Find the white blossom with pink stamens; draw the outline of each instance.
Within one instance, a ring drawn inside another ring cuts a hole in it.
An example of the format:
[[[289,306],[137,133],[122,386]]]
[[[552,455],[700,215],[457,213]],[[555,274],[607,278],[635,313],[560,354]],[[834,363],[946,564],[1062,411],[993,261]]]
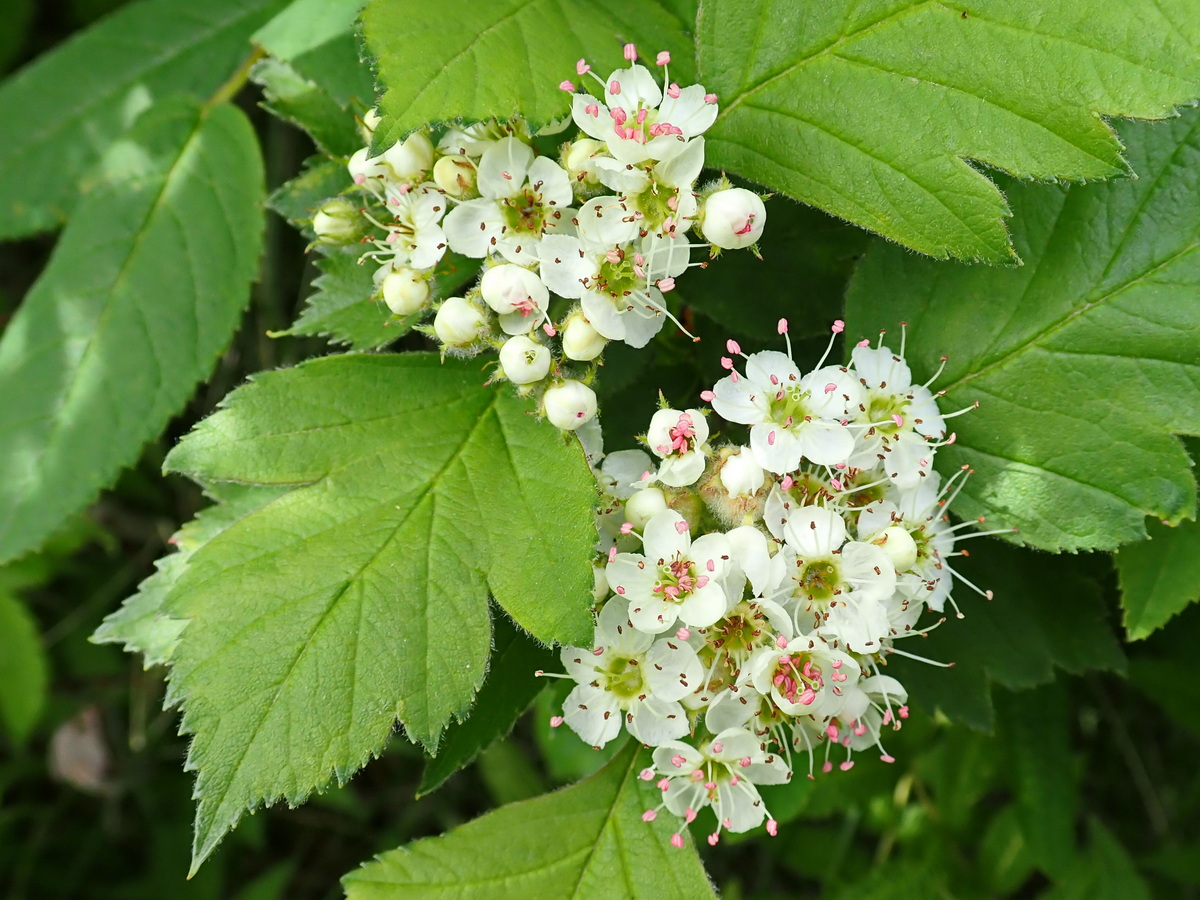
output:
[[[703,411],[696,409],[681,410],[663,409],[654,413],[647,433],[646,442],[651,452],[661,460],[657,474],[657,480],[671,487],[682,487],[693,484],[703,473],[707,460],[704,451],[709,434],[709,429]]]

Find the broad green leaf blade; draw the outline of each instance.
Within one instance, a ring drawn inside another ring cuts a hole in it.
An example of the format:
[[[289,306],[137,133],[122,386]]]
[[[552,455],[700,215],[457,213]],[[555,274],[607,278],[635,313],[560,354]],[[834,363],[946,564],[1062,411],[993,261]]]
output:
[[[6,590],[0,590],[0,725],[14,743],[23,743],[39,717],[46,698],[48,683],[48,666],[45,651],[36,622],[18,597]]]
[[[271,194],[266,203],[273,210],[298,226],[307,224],[325,201],[336,196],[352,185],[346,166],[339,162],[315,156],[307,160],[302,173],[284,184]],[[307,230],[308,236],[313,237],[311,230]]]
[[[1148,526],[1150,541],[1123,546],[1115,556],[1119,577],[1125,628],[1131,641],[1145,638],[1193,602],[1200,600],[1200,523],[1186,520],[1175,528],[1151,521]]]
[[[356,29],[357,18],[365,0],[294,0],[285,9],[253,35],[253,41],[271,55],[287,62],[300,74],[324,88],[341,106],[357,106],[359,114],[374,104],[374,86],[369,64],[360,59]]]
[[[248,38],[281,4],[280,0],[206,0],[202,5],[186,0],[145,0],[128,5],[29,65],[0,86],[0,122],[4,122],[5,138],[0,144],[0,172],[7,174],[0,184],[0,239],[9,239],[59,227],[79,201],[81,188],[92,184],[85,174],[148,107],[169,95],[183,93],[202,100],[211,96],[235,71],[250,51]]]
[[[450,725],[439,746],[437,756],[427,761],[417,793],[418,797],[431,793],[443,784],[451,775],[472,762],[479,752],[511,731],[516,721],[545,686],[547,680],[534,674],[539,670],[555,668],[556,657],[553,652],[532,642],[501,617],[494,621],[494,645],[489,664],[487,679],[477,696],[469,717],[463,723]]]
[[[1080,856],[1054,887],[1039,896],[1039,900],[1149,900],[1153,895],[1148,884],[1137,871],[1137,867],[1126,848],[1097,820],[1092,820],[1089,829],[1091,843],[1085,856]]]
[[[1049,7],[1041,0],[963,0],[948,4],[920,0],[836,1],[798,4],[782,0],[715,0],[704,3],[698,24],[698,63],[702,82],[720,97],[721,111],[707,138],[708,160],[931,256],[1005,262],[1014,256],[1002,219],[1010,212],[1000,191],[969,160],[1025,178],[1089,180],[1127,173],[1119,142],[1101,116],[1161,118],[1200,96],[1200,21],[1190,0],[1060,0]]]
[[[856,338],[887,327],[892,347],[898,347],[897,323],[909,322],[907,354],[919,382],[932,375],[942,354],[950,359],[933,388],[946,390],[941,407],[951,411],[979,401],[979,409],[952,421],[958,443],[938,452],[945,471],[967,464],[975,470],[954,508],[967,519],[986,514],[991,527],[1020,527],[1016,540],[1047,550],[1107,549],[1146,537],[1146,515],[1174,523],[1195,514],[1196,486],[1188,454],[1175,434],[1200,434],[1200,363],[1196,351],[1200,322],[1200,205],[1200,113],[1166,123],[1123,127],[1129,158],[1142,178],[1066,189],[1013,184],[1006,187],[1017,216],[1013,239],[1027,263],[1022,269],[988,269],[941,265],[881,244],[872,248],[852,279],[847,302],[847,332]]]
[[[970,543],[970,559],[954,558],[954,569],[982,589],[994,590],[994,600],[985,600],[961,585],[955,589],[955,599],[965,618],[948,620],[921,640],[909,642],[900,649],[943,663],[956,664],[949,670],[894,657],[891,664],[915,701],[927,709],[938,708],[952,719],[987,732],[993,725],[991,681],[1017,691],[1052,682],[1056,668],[1076,675],[1089,670],[1124,670],[1125,660],[1119,644],[1107,622],[1107,611],[1096,579],[1108,576],[1107,558],[1099,555],[1057,558],[986,540]]]
[[[370,0],[362,15],[367,48],[378,58],[379,78],[386,89],[380,104],[387,117],[376,134],[376,143],[387,144],[401,138],[427,122],[435,123],[462,117],[468,121],[510,117],[518,113],[537,126],[570,114],[569,99],[558,86],[565,79],[576,79],[576,60],[586,58],[601,76],[627,64],[621,55],[621,44],[632,41],[651,62],[657,50],[672,51],[672,78],[683,83],[693,71],[691,31],[693,19],[685,3],[638,0],[610,0],[604,3],[564,4],[555,0],[499,0],[485,4],[462,0],[431,4],[422,0]]]
[[[114,145],[104,161],[105,179],[81,201],[49,264],[0,339],[0,495],[0,560],[12,558],[37,546],[70,515],[91,501],[187,401],[196,383],[207,376],[236,329],[256,273],[262,237],[263,171],[255,134],[242,112],[229,104],[203,110],[189,101],[168,102],[147,112],[126,138]]]
[[[593,777],[549,795],[508,805],[439,837],[424,839],[386,853],[342,879],[348,900],[423,900],[489,898],[499,896],[601,900],[605,898],[652,898],[656,900],[686,900],[715,896],[689,838],[685,849],[673,849],[668,842],[678,822],[666,813],[652,823],[641,822],[641,812],[662,802],[656,788],[637,779],[643,755],[630,745]]]
[[[338,103],[323,89],[297,72],[292,66],[281,60],[269,58],[257,63],[251,71],[251,79],[262,87],[266,96],[265,108],[280,118],[305,130],[323,152],[331,156],[348,156],[364,144],[358,132],[354,115]]]
[[[171,539],[176,551],[156,561],[156,572],[139,584],[137,592],[104,620],[90,639],[94,643],[121,643],[126,651],[144,654],[144,668],[169,663],[187,620],[164,615],[162,610],[164,602],[185,570],[189,559],[199,548],[246,515],[256,511],[286,492],[286,488],[237,485],[220,485],[217,504],[204,510]]]
[[[343,782],[383,746],[398,718],[411,738],[434,750],[451,716],[464,717],[484,677],[491,641],[488,593],[540,641],[580,642],[590,633],[593,478],[577,443],[529,415],[527,405],[505,390],[483,388],[477,365],[422,354],[386,355],[351,354],[314,360],[288,370],[263,374],[237,392],[168,456],[168,466],[209,482],[226,481],[294,488],[268,505],[240,520],[195,552],[163,608],[167,614],[190,620],[173,657],[169,699],[184,704],[183,728],[194,735],[188,765],[198,771],[195,866],[247,809],[282,797],[295,804],[334,777]]]
[[[319,258],[316,265],[323,272],[314,282],[315,292],[307,298],[302,313],[292,326],[279,335],[324,337],[355,350],[369,350],[383,348],[408,333],[427,313],[421,312],[405,317],[394,316],[382,301],[375,298],[376,288],[373,279],[374,266],[359,264],[357,255],[349,252],[340,252],[335,248],[330,255]],[[430,282],[431,298],[446,298],[477,273],[478,262],[448,251],[440,262]]]

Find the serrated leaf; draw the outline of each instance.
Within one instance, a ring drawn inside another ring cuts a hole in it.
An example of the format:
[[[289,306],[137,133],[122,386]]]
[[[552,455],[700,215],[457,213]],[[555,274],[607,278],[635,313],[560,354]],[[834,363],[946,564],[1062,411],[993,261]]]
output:
[[[558,88],[563,79],[575,78],[576,60],[586,57],[601,75],[627,64],[620,55],[621,43],[636,42],[644,55],[668,48],[672,52],[671,76],[682,83],[693,70],[690,35],[695,12],[687,4],[653,0],[610,0],[604,3],[564,4],[556,0],[499,0],[482,5],[471,0],[447,0],[435,5],[419,0],[369,0],[362,17],[367,47],[377,57],[380,80],[387,89],[380,104],[387,117],[377,130],[376,143],[393,143],[427,122],[443,122],[460,116],[469,121],[509,117],[518,113],[537,126],[570,114],[569,98]]]
[[[70,515],[92,500],[187,401],[196,383],[206,377],[235,331],[257,270],[263,227],[263,171],[255,134],[244,114],[230,104],[207,109],[180,99],[154,107],[104,159],[106,179],[81,201],[47,266],[0,339],[0,497],[0,560],[10,559],[37,546]]]
[[[1200,599],[1200,523],[1187,520],[1174,528],[1153,521],[1148,524],[1149,541],[1123,546],[1115,556],[1119,578],[1125,627],[1131,640],[1143,639],[1191,604]]]
[[[441,836],[421,840],[383,854],[343,879],[348,900],[420,900],[493,898],[501,888],[505,896],[553,898],[653,898],[657,900],[689,899],[715,896],[689,838],[685,849],[673,849],[668,842],[678,822],[666,813],[650,824],[641,821],[641,812],[662,802],[658,790],[637,778],[643,756],[631,744],[595,775],[559,792],[505,806]]]
[[[156,561],[156,572],[141,582],[136,593],[127,599],[117,611],[107,616],[89,640],[95,643],[118,643],[127,651],[143,654],[145,669],[169,663],[187,621],[163,614],[163,604],[183,573],[192,554],[231,525],[285,493],[287,488],[236,485],[220,486],[220,498],[218,503],[202,511],[171,539],[176,551]]]
[[[337,161],[315,156],[306,161],[304,170],[297,176],[279,187],[267,199],[268,207],[298,226],[311,219],[324,202],[336,196],[352,185],[346,166]]]
[[[546,680],[535,675],[538,670],[554,668],[556,658],[554,653],[528,639],[502,617],[493,621],[494,644],[489,663],[487,679],[475,699],[474,707],[466,721],[449,726],[439,746],[437,755],[426,763],[417,792],[418,797],[431,793],[443,784],[451,775],[472,762],[479,752],[511,731],[516,721],[545,686]]]
[[[942,354],[950,358],[934,388],[947,391],[940,404],[947,412],[979,401],[981,408],[952,421],[958,442],[937,454],[946,470],[965,464],[976,470],[954,507],[965,518],[987,515],[991,526],[1020,528],[1016,540],[1048,550],[1108,549],[1146,536],[1145,516],[1176,522],[1195,515],[1196,486],[1187,452],[1174,434],[1200,434],[1200,368],[1195,339],[1200,332],[1200,209],[1194,201],[1200,186],[1200,112],[1168,123],[1122,127],[1130,159],[1142,178],[1068,189],[1009,184],[1008,196],[1018,214],[1012,235],[1027,264],[1019,270],[939,265],[881,244],[872,248],[852,279],[847,302],[847,330],[856,337],[909,322],[907,354],[919,382],[931,376]]]
[[[271,55],[287,62],[298,72],[327,91],[339,105],[345,107],[357,104],[362,112],[374,104],[374,84],[368,64],[360,59],[356,34],[356,20],[365,0],[295,0],[253,35],[253,41]]]
[[[319,258],[316,264],[323,274],[314,281],[315,292],[307,299],[300,317],[281,335],[323,337],[356,350],[379,349],[401,338],[428,314],[424,311],[405,317],[395,317],[382,301],[374,298],[377,290],[372,278],[376,267],[370,264],[359,264],[356,253],[334,249],[330,255]],[[477,273],[479,263],[448,251],[438,265],[430,282],[431,298],[446,298]]]
[[[543,641],[579,642],[590,633],[593,478],[578,444],[536,420],[508,389],[484,389],[476,363],[440,361],[432,354],[353,354],[313,360],[288,370],[264,374],[236,392],[170,454],[167,466],[203,479],[295,488],[222,532],[195,553],[164,607],[168,614],[191,620],[174,654],[169,699],[184,706],[183,728],[194,735],[188,765],[198,771],[194,864],[198,866],[245,809],[282,797],[295,804],[334,777],[343,782],[383,746],[398,718],[411,738],[434,750],[450,717],[464,715],[483,678],[491,641],[488,590],[518,624]]]
[[[991,541],[970,543],[970,559],[954,558],[953,569],[981,588],[994,590],[994,599],[986,600],[959,584],[953,595],[965,618],[949,620],[920,640],[902,642],[900,649],[956,667],[948,671],[917,662],[893,658],[897,674],[919,706],[941,709],[947,716],[979,730],[990,731],[994,720],[991,698],[991,681],[1018,691],[1053,681],[1056,668],[1074,674],[1099,669],[1123,671],[1125,660],[1118,641],[1106,621],[1106,608],[1095,577],[1105,575],[1107,567],[1104,557],[1057,558]]]
[[[20,599],[6,590],[0,590],[0,723],[13,743],[23,743],[39,717],[46,698],[48,683],[48,667],[46,654],[36,622]]]
[[[707,137],[708,164],[727,168],[929,255],[1006,262],[1014,255],[1002,219],[1010,212],[1000,191],[968,159],[1024,178],[1088,180],[1127,173],[1119,142],[1101,116],[1161,118],[1200,95],[1200,21],[1190,0],[1061,0],[1049,7],[1041,0],[929,2],[925,0],[883,0],[867,4],[852,0],[797,4],[781,0],[714,0],[704,3],[698,22],[698,65],[704,86],[720,96],[721,110]]]
[[[282,4],[281,0],[207,0],[202,5],[185,0],[146,0],[131,4],[34,61],[0,86],[0,120],[5,126],[5,139],[0,144],[0,171],[7,173],[0,186],[0,239],[9,239],[59,227],[79,201],[80,189],[93,183],[85,174],[150,105],[173,93],[206,100],[231,76],[249,52],[248,37]]]
[[[337,103],[329,93],[299,73],[289,63],[269,57],[257,63],[251,71],[251,79],[263,88],[266,99],[263,106],[278,117],[305,130],[321,150],[331,156],[349,156],[364,144],[357,130],[354,114]]]

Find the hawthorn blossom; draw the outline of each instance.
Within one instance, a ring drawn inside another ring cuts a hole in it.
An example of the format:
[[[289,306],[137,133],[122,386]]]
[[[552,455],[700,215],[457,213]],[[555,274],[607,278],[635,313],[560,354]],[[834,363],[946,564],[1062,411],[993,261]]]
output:
[[[652,418],[647,435],[646,442],[653,453],[662,460],[657,473],[656,479],[669,486],[680,487],[693,484],[703,472],[707,461],[703,451],[710,432],[703,411],[696,409],[681,410],[663,409],[656,412]]]

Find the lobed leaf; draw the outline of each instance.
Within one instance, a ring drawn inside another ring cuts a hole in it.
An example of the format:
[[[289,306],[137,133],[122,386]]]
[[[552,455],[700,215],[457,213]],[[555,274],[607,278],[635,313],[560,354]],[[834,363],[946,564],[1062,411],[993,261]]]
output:
[[[231,481],[291,489],[229,527],[195,552],[164,605],[164,613],[191,621],[173,655],[169,699],[184,706],[183,728],[194,735],[187,766],[198,771],[194,865],[198,866],[244,810],[282,797],[295,804],[333,777],[343,782],[382,747],[398,718],[411,738],[434,752],[450,717],[464,718],[484,675],[491,644],[488,590],[517,623],[540,641],[578,642],[590,635],[593,478],[578,445],[530,417],[527,405],[505,389],[483,389],[477,366],[424,354],[386,355],[351,354],[314,360],[288,370],[258,376],[171,452],[166,465],[208,482]]]
[[[636,777],[645,759],[631,744],[597,773],[575,785],[541,797],[507,805],[439,837],[423,839],[383,854],[343,879],[348,900],[421,900],[489,898],[499,895],[546,898],[656,898],[687,898],[716,897],[689,838],[685,849],[673,849],[668,842],[677,822],[667,813],[651,823],[641,822],[641,812],[660,803],[657,789]]]
[[[1148,526],[1150,540],[1122,547],[1115,556],[1119,578],[1125,628],[1131,641],[1145,638],[1189,605],[1200,599],[1200,523],[1189,521],[1173,527],[1151,521]]]
[[[0,144],[0,171],[10,175],[0,182],[0,239],[11,239],[59,227],[94,182],[85,175],[147,108],[176,93],[204,101],[231,77],[249,51],[248,38],[282,4],[282,0],[207,0],[202,5],[186,0],[144,0],[132,3],[34,61],[0,85],[0,120],[5,126],[5,138]]]
[[[263,227],[263,170],[255,135],[243,112],[228,104],[207,109],[180,99],[154,107],[104,158],[104,180],[80,202],[50,261],[0,339],[0,497],[0,560],[13,558],[37,546],[69,516],[90,502],[186,402],[196,384],[207,376],[235,330],[257,270]]]
[[[938,452],[947,469],[967,464],[976,471],[955,505],[967,519],[986,514],[992,526],[1020,528],[1017,540],[1047,550],[1107,549],[1146,537],[1146,515],[1173,523],[1196,514],[1196,486],[1189,457],[1176,434],[1200,434],[1200,370],[1195,337],[1200,331],[1200,210],[1194,199],[1200,187],[1200,112],[1170,122],[1122,128],[1130,158],[1141,179],[1061,189],[1011,184],[1008,197],[1019,214],[1013,237],[1027,265],[1020,269],[989,269],[939,265],[884,245],[873,246],[851,281],[847,302],[848,331],[856,336],[908,322],[907,354],[919,382],[929,378],[943,353],[950,359],[933,387],[945,390],[941,408],[952,411],[979,402],[980,410],[952,421],[958,442]],[[898,349],[898,334],[888,339]]]
[[[738,173],[931,256],[1007,263],[1016,257],[1003,223],[1010,210],[1000,190],[972,162],[1025,178],[1090,180],[1129,173],[1118,138],[1101,116],[1163,118],[1200,96],[1200,22],[1190,0],[1118,0],[1098,5],[1087,0],[1060,0],[1050,10],[1042,0],[957,0],[947,3],[924,0],[841,0],[798,4],[782,0],[712,0],[703,4],[697,27],[698,67],[706,88],[720,96],[721,110],[706,140],[709,163]]]

